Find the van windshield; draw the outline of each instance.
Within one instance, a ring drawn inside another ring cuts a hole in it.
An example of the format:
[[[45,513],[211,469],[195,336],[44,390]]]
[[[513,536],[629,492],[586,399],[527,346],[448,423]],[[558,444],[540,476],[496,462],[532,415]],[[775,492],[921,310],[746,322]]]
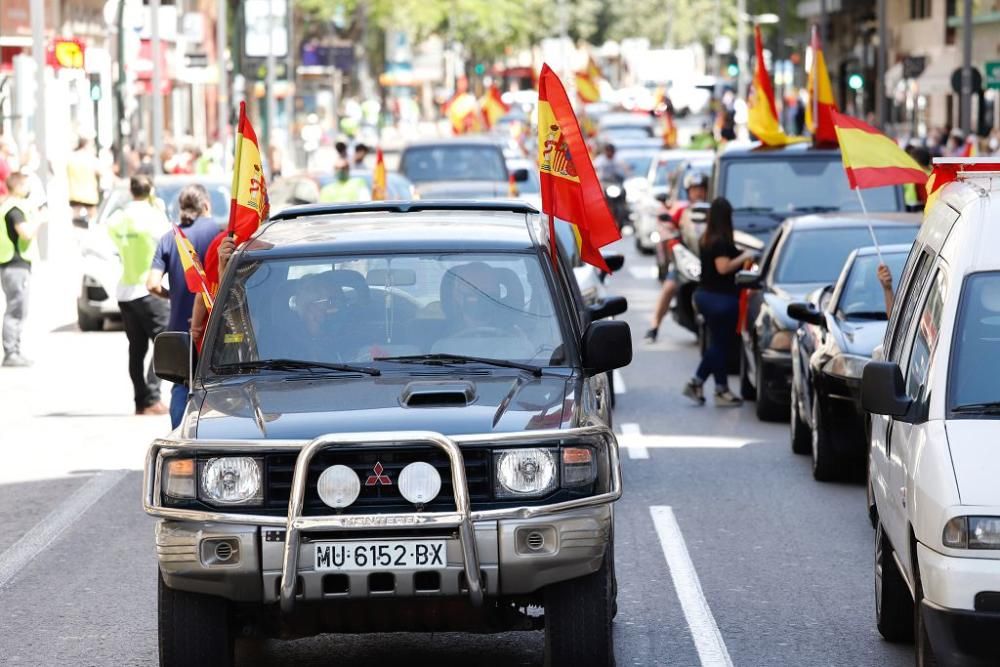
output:
[[[1000,413],[1000,384],[997,380],[1000,376],[1000,271],[971,275],[965,281],[953,340],[949,383],[949,410],[970,414],[987,414]]]

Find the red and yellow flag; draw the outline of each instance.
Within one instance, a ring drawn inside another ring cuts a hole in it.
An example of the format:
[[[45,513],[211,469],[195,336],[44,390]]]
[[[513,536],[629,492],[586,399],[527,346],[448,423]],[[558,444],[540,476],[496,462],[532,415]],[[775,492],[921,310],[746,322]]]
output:
[[[503,102],[501,94],[495,82],[488,88],[479,102],[486,128],[489,129],[493,127],[499,119],[508,113],[510,109],[509,105]]]
[[[373,201],[379,201],[386,200],[388,195],[387,184],[387,174],[385,165],[383,152],[380,146],[376,151],[376,159],[372,174],[372,180],[371,197]]]
[[[756,58],[754,79],[748,98],[748,130],[766,146],[780,146],[805,141],[803,137],[788,137],[779,123],[772,84],[764,59],[761,35],[759,26],[755,26],[755,50]]]
[[[539,81],[538,118],[539,135],[538,158],[543,212],[549,215],[550,242],[555,253],[554,217],[558,217],[575,225],[579,233],[580,255],[582,260],[605,271],[610,272],[598,248],[620,239],[621,235],[607,206],[603,192],[590,159],[578,122],[562,83],[558,77],[547,65],[543,65]]]
[[[184,272],[187,289],[194,294],[201,294],[207,309],[212,310],[214,303],[207,277],[196,250],[178,225],[173,225],[174,239]]]
[[[603,77],[600,69],[597,65],[592,56],[588,56],[588,63],[584,70],[575,73],[575,82],[579,99],[584,103],[591,103],[600,101],[601,97],[599,86],[599,82]]]
[[[976,143],[974,138],[971,134],[965,141],[965,144],[961,153],[959,157],[967,158],[976,156]]]
[[[808,77],[808,89],[809,103],[805,111],[805,123],[812,135],[814,144],[821,145],[836,145],[837,138],[831,113],[838,110],[834,98],[829,76],[820,42],[819,32],[815,24],[812,29],[812,64]]]
[[[241,101],[235,148],[235,156],[232,187],[232,196],[228,232],[233,233],[238,244],[250,238],[269,215],[269,205],[266,184],[257,137],[246,115],[245,103]]]
[[[960,173],[991,172],[996,171],[996,165],[991,163],[962,162],[951,159],[935,159],[933,169],[926,183],[927,197],[924,208],[925,215],[929,212],[944,187],[957,179]]]
[[[482,114],[477,100],[470,92],[458,92],[445,106],[445,112],[451,124],[453,134],[457,135],[481,132],[483,128]]]
[[[832,111],[831,113],[848,181],[852,189],[879,187],[909,183],[924,184],[927,180],[927,175],[917,162],[891,139],[860,120]]]

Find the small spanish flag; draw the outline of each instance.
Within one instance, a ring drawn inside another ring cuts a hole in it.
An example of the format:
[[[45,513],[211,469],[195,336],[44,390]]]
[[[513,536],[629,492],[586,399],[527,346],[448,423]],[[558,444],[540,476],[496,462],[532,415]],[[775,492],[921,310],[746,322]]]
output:
[[[766,146],[780,146],[805,141],[804,137],[790,137],[786,135],[778,120],[773,88],[769,74],[764,60],[761,34],[759,26],[755,26],[755,72],[752,87],[748,97],[748,130]]]
[[[228,231],[235,236],[236,242],[240,243],[249,239],[269,215],[269,205],[266,184],[257,137],[247,117],[245,103],[241,101],[235,148],[235,156],[232,187],[232,196]]]
[[[495,126],[497,121],[510,111],[510,106],[503,101],[500,91],[495,83],[488,88],[483,96],[479,101],[486,128],[490,129]]]
[[[205,271],[200,261],[196,250],[178,225],[173,225],[174,239],[184,272],[185,282],[189,291],[195,294],[200,293],[208,310],[213,308],[214,302]]]
[[[372,180],[371,197],[373,201],[379,201],[386,200],[388,192],[387,187],[387,175],[382,148],[380,146],[376,151],[376,159],[372,174]]]
[[[874,128],[855,118],[832,111],[832,117],[848,181],[852,189],[860,189],[912,183],[923,184],[927,182],[927,175],[917,162],[892,140]]]
[[[601,97],[599,86],[599,82],[603,77],[600,69],[594,61],[592,56],[588,56],[588,61],[587,66],[584,71],[576,72],[575,79],[578,97],[584,103],[591,103],[600,101]]]
[[[836,145],[837,139],[831,113],[838,110],[833,94],[828,72],[820,42],[819,32],[815,24],[812,29],[812,64],[808,77],[808,87],[809,103],[805,111],[805,122],[813,137],[814,145]]]

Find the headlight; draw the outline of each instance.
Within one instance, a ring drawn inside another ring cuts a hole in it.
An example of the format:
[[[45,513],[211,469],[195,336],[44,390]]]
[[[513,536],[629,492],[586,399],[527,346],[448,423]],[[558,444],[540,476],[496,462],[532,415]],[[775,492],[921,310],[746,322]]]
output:
[[[827,362],[824,367],[824,371],[828,374],[847,379],[861,379],[863,370],[870,358],[847,354],[841,354],[834,357]]]
[[[942,539],[945,546],[953,548],[984,549],[996,550],[1000,548],[1000,517],[973,516],[969,517],[962,516],[953,518],[947,522],[944,529]]]
[[[777,351],[790,351],[793,338],[792,331],[782,330],[774,332],[768,345],[769,349]]]
[[[622,190],[619,186],[615,185],[609,185],[605,191],[607,196],[612,199],[617,198],[622,194]]]
[[[650,239],[652,243],[659,243],[661,239],[661,234],[657,231],[653,231],[650,235]]]
[[[344,465],[334,465],[324,470],[317,481],[317,490],[321,500],[327,505],[336,509],[341,509],[350,505],[356,500],[360,492],[360,480],[357,474],[350,468]]]
[[[210,503],[222,505],[240,505],[259,504],[262,500],[262,478],[260,461],[250,457],[223,457],[209,459],[203,463],[200,472],[200,497]]]
[[[442,482],[440,474],[431,464],[424,462],[414,462],[403,468],[398,479],[398,485],[401,495],[410,502],[416,505],[423,505],[432,501],[440,491]]]
[[[192,499],[196,498],[195,479],[195,464],[194,459],[186,458],[184,459],[169,459],[165,461],[162,470],[162,476],[161,487],[164,494],[174,499]]]
[[[495,459],[496,481],[495,491],[498,498],[535,497],[543,496],[554,490],[557,485],[556,454],[551,450],[532,448],[528,449],[512,449],[499,451],[494,454]]]

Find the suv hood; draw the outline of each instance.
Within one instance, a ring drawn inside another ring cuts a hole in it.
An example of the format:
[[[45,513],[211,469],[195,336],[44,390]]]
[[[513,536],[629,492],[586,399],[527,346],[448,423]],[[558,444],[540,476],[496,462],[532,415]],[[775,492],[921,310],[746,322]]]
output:
[[[997,474],[1000,469],[1000,446],[998,442],[1000,434],[1000,421],[993,419],[953,419],[946,422],[946,429],[949,447],[960,499],[962,505],[1000,507],[1000,484],[997,484]]]
[[[408,430],[429,430],[447,435],[518,431],[562,427],[574,412],[573,376],[535,378],[517,374],[473,373],[434,375],[428,373],[420,376],[342,377],[289,378],[259,377],[212,386],[200,392],[195,404],[200,406],[195,437],[209,439],[310,439],[324,433]],[[407,398],[416,393],[432,404],[417,407],[405,405]],[[449,393],[452,403],[434,400],[438,390]],[[467,405],[454,390],[462,387],[469,398]]]

